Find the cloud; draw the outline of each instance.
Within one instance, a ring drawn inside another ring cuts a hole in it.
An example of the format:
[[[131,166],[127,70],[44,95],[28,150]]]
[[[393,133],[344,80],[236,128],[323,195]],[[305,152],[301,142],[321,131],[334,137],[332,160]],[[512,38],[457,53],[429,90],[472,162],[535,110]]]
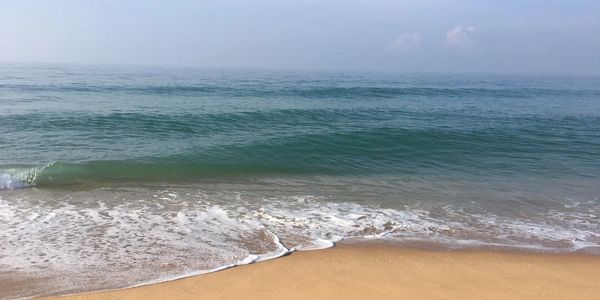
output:
[[[414,49],[420,47],[423,39],[421,34],[417,33],[403,33],[394,40],[393,42],[386,46],[386,50],[395,52],[398,51],[406,51]]]
[[[458,47],[462,48],[469,47],[474,43],[471,38],[472,34],[476,32],[476,28],[472,26],[465,27],[463,26],[456,26],[447,32],[446,37],[446,46],[453,47]]]

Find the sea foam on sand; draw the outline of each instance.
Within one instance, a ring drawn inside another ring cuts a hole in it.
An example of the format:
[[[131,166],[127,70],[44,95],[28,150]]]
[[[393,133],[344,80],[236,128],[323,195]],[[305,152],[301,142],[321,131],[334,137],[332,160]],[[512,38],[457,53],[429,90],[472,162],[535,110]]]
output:
[[[479,251],[429,251],[405,249],[372,243],[359,245],[344,245],[326,250],[295,253],[284,258],[230,269],[223,271],[185,279],[123,290],[79,295],[63,298],[68,300],[123,299],[280,299],[394,299],[400,298],[413,299],[595,299],[600,293],[600,256],[565,254],[544,254]]]

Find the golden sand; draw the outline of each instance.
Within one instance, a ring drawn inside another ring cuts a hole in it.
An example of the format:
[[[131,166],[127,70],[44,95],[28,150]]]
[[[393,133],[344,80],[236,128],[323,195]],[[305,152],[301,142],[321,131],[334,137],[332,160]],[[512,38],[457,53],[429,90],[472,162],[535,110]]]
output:
[[[330,249],[315,251],[297,252],[283,258],[237,267],[214,273],[157,284],[114,291],[93,293],[64,297],[59,299],[251,299],[600,299],[600,256],[565,254],[538,254],[484,251],[436,251],[410,250],[380,245],[343,245]]]

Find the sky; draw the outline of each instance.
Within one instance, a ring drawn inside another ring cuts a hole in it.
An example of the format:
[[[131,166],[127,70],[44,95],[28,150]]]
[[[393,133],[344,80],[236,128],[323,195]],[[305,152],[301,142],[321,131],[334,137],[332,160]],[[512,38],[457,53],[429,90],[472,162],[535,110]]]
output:
[[[105,1],[93,0],[0,0],[0,62],[28,62],[207,67],[316,70],[362,70],[408,72],[463,72],[600,75],[600,1],[596,0],[408,0],[294,0],[219,0],[180,1],[124,0]]]

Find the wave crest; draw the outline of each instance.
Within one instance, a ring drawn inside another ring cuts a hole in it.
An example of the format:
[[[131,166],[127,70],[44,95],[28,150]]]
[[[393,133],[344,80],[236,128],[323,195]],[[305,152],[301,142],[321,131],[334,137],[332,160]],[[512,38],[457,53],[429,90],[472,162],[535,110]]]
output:
[[[56,163],[52,162],[45,165],[36,167],[26,168],[12,168],[0,169],[0,189],[17,189],[30,187],[35,186],[38,179],[42,172],[46,169],[50,167]]]

